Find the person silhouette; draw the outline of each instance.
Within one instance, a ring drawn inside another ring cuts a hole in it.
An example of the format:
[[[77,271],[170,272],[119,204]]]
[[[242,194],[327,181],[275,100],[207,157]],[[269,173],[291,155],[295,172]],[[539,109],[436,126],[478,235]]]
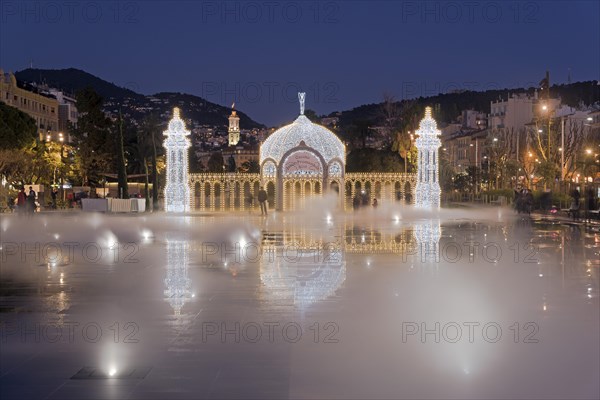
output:
[[[264,188],[262,186],[258,193],[258,200],[260,205],[261,211],[261,215],[267,215],[267,201],[268,197],[267,193]]]

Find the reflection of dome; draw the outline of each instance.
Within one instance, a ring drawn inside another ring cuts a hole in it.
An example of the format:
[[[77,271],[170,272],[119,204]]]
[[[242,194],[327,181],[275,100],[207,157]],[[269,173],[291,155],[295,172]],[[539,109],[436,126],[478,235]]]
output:
[[[279,165],[283,156],[287,151],[298,146],[302,141],[308,146],[312,148],[322,155],[326,163],[336,158],[340,159],[345,165],[345,146],[341,141],[334,133],[322,126],[312,123],[305,115],[300,115],[294,122],[277,130],[267,138],[261,146],[260,157],[260,165],[268,158],[272,158]]]
[[[303,307],[325,299],[335,294],[346,278],[346,266],[340,249],[320,251],[316,253],[309,251],[305,252],[301,249],[297,249],[302,256],[297,257],[291,253],[285,255],[279,252],[270,255],[263,252],[260,275],[262,282],[268,293],[267,297],[277,302],[290,302],[296,306]],[[270,251],[276,251],[271,246]]]

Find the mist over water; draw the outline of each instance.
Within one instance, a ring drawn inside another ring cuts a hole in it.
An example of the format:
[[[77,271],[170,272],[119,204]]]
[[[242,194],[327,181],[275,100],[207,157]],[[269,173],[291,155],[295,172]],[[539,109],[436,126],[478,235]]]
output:
[[[1,217],[2,239],[2,360],[3,393],[14,397],[16,392],[72,394],[83,388],[112,397],[146,398],[151,392],[170,397],[390,398],[598,398],[599,355],[598,234],[581,226],[520,218],[506,208],[444,208],[435,212],[385,202],[350,213],[341,212],[332,196],[307,201],[303,210],[293,213],[271,213],[266,217],[241,212],[229,215],[164,215],[39,214],[31,218]],[[69,381],[84,366],[96,367],[110,376],[132,368],[152,367],[146,379],[114,386],[105,381]],[[42,384],[23,385],[28,378]]]

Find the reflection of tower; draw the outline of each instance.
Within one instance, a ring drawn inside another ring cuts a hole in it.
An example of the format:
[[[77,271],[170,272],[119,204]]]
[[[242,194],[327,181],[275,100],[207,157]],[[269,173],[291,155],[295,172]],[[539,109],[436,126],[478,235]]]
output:
[[[165,203],[165,211],[170,212],[186,212],[190,210],[191,197],[188,179],[188,150],[191,145],[189,138],[190,131],[186,130],[185,125],[180,116],[178,107],[173,109],[173,116],[168,125],[168,130],[164,131],[162,135],[167,136],[163,144],[166,150],[166,170]]]
[[[418,178],[415,195],[415,205],[419,207],[431,208],[440,206],[439,166],[438,153],[441,142],[438,136],[442,134],[437,128],[436,122],[431,115],[431,107],[426,107],[425,112],[425,116],[421,121],[417,133],[416,146],[418,150]]]
[[[165,295],[167,300],[174,310],[175,315],[179,315],[184,305],[191,297],[190,286],[191,288],[191,281],[188,277],[187,271],[188,269],[188,245],[186,241],[171,241],[167,240],[167,272],[165,282],[166,286]]]
[[[435,263],[439,262],[440,252],[439,243],[441,235],[440,220],[430,220],[418,223],[414,226],[414,233],[417,241],[419,261],[423,263]]]
[[[229,118],[229,146],[233,146],[237,145],[240,139],[239,117],[234,109],[235,103],[232,103],[232,112]]]

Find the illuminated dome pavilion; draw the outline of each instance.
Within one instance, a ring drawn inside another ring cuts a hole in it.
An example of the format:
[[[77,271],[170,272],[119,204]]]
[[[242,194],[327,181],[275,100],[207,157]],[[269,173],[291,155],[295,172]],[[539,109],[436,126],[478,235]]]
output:
[[[428,207],[439,206],[439,190],[437,166],[437,130],[424,129],[430,127],[430,114],[426,114],[426,122],[418,132],[417,147],[419,151],[419,174],[396,172],[346,172],[346,147],[336,134],[325,127],[312,122],[304,114],[305,93],[299,93],[300,115],[291,123],[276,130],[261,144],[258,156],[259,172],[202,172],[188,173],[188,150],[191,145],[187,130],[178,109],[174,109],[174,115],[165,134],[166,162],[165,211],[169,212],[246,210],[258,207],[256,200],[262,186],[267,192],[268,208],[280,211],[300,211],[310,206],[309,197],[326,195],[335,201],[334,209],[352,210],[357,199],[364,204],[374,204],[375,201],[414,203],[416,198],[420,205]],[[230,116],[229,139],[230,147],[239,145],[240,135],[239,118],[234,110]],[[229,155],[239,154],[239,146]],[[419,185],[418,196],[414,196],[417,183]]]
[[[346,156],[345,145],[335,134],[326,128],[310,121],[304,114],[304,107],[305,93],[299,93],[300,107],[300,114],[294,122],[275,131],[261,144],[259,161],[263,180],[274,185],[278,193],[288,193],[294,198],[312,193],[320,193],[324,192],[335,182],[337,188],[344,176]],[[277,208],[282,209],[287,200],[278,195]],[[299,179],[304,180],[300,188],[296,185]],[[305,186],[306,180],[311,181],[309,185]],[[290,197],[289,202],[295,201]]]
[[[345,146],[335,134],[323,126],[313,123],[304,115],[303,97],[301,92],[301,113],[294,122],[277,130],[267,138],[261,146],[260,163],[262,166],[267,160],[272,160],[275,164],[279,165],[286,154],[298,146],[303,142],[305,146],[313,150],[318,154],[322,156],[323,160],[327,165],[336,161],[345,165]]]

